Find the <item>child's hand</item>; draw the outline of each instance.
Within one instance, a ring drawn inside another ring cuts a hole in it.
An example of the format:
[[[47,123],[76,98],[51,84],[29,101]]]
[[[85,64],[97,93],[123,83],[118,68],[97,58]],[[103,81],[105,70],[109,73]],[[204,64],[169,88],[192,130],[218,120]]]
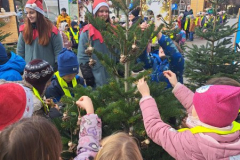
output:
[[[143,77],[142,79],[140,79],[137,85],[137,87],[143,98],[145,96],[150,96],[150,92],[149,87],[146,81],[145,82]]]
[[[54,107],[55,105],[55,104],[52,99],[47,99],[45,100],[45,104],[46,104],[50,107]]]
[[[76,101],[77,106],[81,108],[86,110],[87,114],[91,114],[94,113],[94,108],[93,107],[92,100],[87,96],[82,96],[82,98],[81,96],[77,102]]]
[[[172,87],[176,87],[175,86],[178,82],[177,77],[176,79],[176,74],[169,70],[163,72],[164,76],[168,79],[172,86]]]

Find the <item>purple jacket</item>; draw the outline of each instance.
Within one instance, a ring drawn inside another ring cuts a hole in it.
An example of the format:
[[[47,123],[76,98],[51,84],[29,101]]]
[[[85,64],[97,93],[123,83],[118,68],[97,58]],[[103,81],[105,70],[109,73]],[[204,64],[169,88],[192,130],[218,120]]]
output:
[[[203,133],[193,134],[188,130],[183,132],[179,132],[171,127],[171,126],[163,122],[160,116],[155,100],[150,96],[149,97],[145,97],[140,101],[140,105],[142,112],[145,128],[149,137],[156,143],[161,146],[174,158],[178,160],[240,160],[240,135],[239,131],[232,134],[226,135],[220,135],[213,133]],[[174,94],[181,103],[187,110],[189,114],[192,108],[192,104],[193,98],[194,93],[182,84],[178,83],[173,90]]]
[[[90,114],[82,117],[81,122],[79,136],[79,140],[77,150],[77,157],[74,158],[74,160],[88,160],[90,156],[91,157],[95,157],[100,148],[99,141],[101,140],[102,134],[102,123],[100,118],[95,114]]]

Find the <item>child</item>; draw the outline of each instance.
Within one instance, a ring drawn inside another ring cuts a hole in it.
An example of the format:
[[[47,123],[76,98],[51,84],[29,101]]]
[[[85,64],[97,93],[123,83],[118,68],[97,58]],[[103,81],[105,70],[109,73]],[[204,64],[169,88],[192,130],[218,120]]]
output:
[[[2,131],[0,135],[0,160],[39,160],[60,160],[60,156],[62,149],[61,138],[59,133],[56,127],[48,120],[41,117],[35,116],[31,118],[25,118],[18,122],[13,124]]]
[[[33,105],[33,96],[31,93],[30,89],[19,84],[15,83],[6,83],[4,84],[0,84],[0,98],[1,96],[0,103],[1,108],[0,115],[0,132],[6,127],[11,124],[18,121],[23,118],[31,117],[33,113],[34,108]]]
[[[73,21],[71,23],[72,28],[71,26],[70,29],[70,35],[72,43],[72,48],[78,49],[79,34],[79,28],[77,22]]]
[[[22,80],[22,76],[21,75],[23,72],[24,68],[26,64],[25,60],[20,56],[19,56],[12,52],[8,53],[7,54],[6,50],[2,44],[1,42],[0,44],[0,79],[3,79],[7,81],[20,81]]]
[[[166,82],[167,84],[167,88],[170,88],[171,86],[171,85],[168,80],[168,79],[165,78],[163,74],[163,71],[168,70],[169,70],[169,63],[167,58],[165,54],[164,53],[163,49],[160,47],[159,46],[159,50],[156,50],[151,53],[150,54],[153,66],[152,65],[153,70],[152,74],[149,76],[151,76],[151,80],[157,82]]]
[[[191,129],[177,131],[167,124],[162,121],[158,111],[156,102],[154,100],[150,95],[149,87],[143,79],[139,80],[138,88],[143,97],[140,102],[140,106],[142,111],[144,123],[147,132],[154,142],[162,146],[173,158],[178,159],[190,160],[195,159],[207,159],[211,160],[220,159],[240,159],[240,141],[239,136],[240,124],[233,122],[237,116],[240,102],[240,87],[221,85],[204,86],[198,89],[195,94],[183,85],[177,82],[176,75],[170,71],[165,71],[164,74],[167,77],[174,88],[173,91],[183,105],[187,110],[187,111],[192,117],[190,123]]]
[[[192,15],[190,19],[190,23],[189,32],[189,40],[192,41],[194,40],[194,34],[196,25],[195,24],[195,19],[193,15]]]
[[[62,22],[59,29],[60,30],[60,34],[62,38],[63,42],[63,48],[72,49],[72,41],[71,43],[70,33],[68,31],[69,28],[68,23],[64,22]]]
[[[68,89],[64,87],[69,87],[73,88],[80,84],[84,86],[84,79],[77,75],[79,72],[79,65],[78,63],[76,54],[71,51],[72,50],[68,50],[65,48],[64,47],[60,53],[59,52],[58,59],[58,72],[56,72],[51,82],[51,84],[47,89],[45,94],[46,98],[53,98],[54,103],[59,102],[63,95],[65,95],[69,97],[72,97],[73,95],[74,94],[70,92],[69,89]]]
[[[37,156],[39,160],[59,160],[62,149],[61,140],[60,135],[55,126],[45,119],[38,117],[31,117],[33,118],[23,120],[10,126],[3,131],[0,135],[0,159],[3,160],[17,159],[18,160],[29,160],[36,159]],[[86,96],[82,96],[76,103],[79,108],[85,109],[87,114],[81,118],[81,128],[79,134],[79,142],[77,148],[77,157],[73,160],[85,160],[89,159],[102,160],[143,160],[140,152],[136,142],[132,137],[125,133],[118,133],[105,138],[100,142],[101,138],[102,130],[101,125],[102,127],[101,119],[95,114],[92,102],[90,98]],[[37,139],[37,145],[35,144]],[[19,145],[23,146],[25,147],[20,147]],[[29,154],[22,154],[27,153]]]

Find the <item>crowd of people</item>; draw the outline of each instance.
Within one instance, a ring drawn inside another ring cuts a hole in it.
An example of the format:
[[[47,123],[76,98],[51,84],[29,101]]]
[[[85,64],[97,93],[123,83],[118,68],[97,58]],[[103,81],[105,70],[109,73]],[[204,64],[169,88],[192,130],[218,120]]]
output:
[[[184,13],[179,14],[179,15],[176,21],[177,21],[177,28],[181,30],[185,35],[183,39],[184,43],[186,41],[193,41],[194,39],[195,28],[198,28],[203,29],[203,33],[204,32],[210,27],[210,23],[214,21],[213,20],[214,18],[212,9],[207,9],[207,11],[205,12],[198,12],[196,15],[196,17],[194,17],[193,12],[190,5],[188,5],[187,8]],[[217,23],[222,24],[226,22],[227,20],[227,16],[226,11],[221,11],[217,12]]]
[[[45,17],[41,0],[28,0],[25,7],[27,17],[24,24],[19,29],[20,33],[17,48],[17,53],[12,52],[8,53],[0,42],[0,107],[0,160],[30,160],[34,159],[45,160],[57,160],[61,159],[62,146],[60,134],[50,120],[62,116],[59,107],[63,96],[73,97],[74,93],[69,88],[90,86],[94,89],[108,83],[109,75],[106,69],[100,62],[94,53],[90,56],[85,52],[91,47],[98,52],[104,54],[110,58],[115,59],[106,46],[100,31],[90,24],[83,24],[79,27],[78,23],[70,20],[64,7],[55,26]],[[175,159],[240,159],[240,126],[239,122],[240,90],[240,83],[232,79],[224,77],[212,79],[194,93],[183,84],[184,58],[179,45],[184,42],[180,40],[176,41],[160,32],[156,35],[156,41],[160,47],[156,50],[152,50],[147,47],[138,58],[137,62],[145,63],[143,69],[154,69],[150,75],[151,81],[166,82],[168,88],[173,88],[172,92],[187,111],[188,115],[186,123],[188,128],[177,130],[173,129],[169,124],[164,123],[159,112],[154,98],[150,96],[150,91],[146,81],[142,78],[138,82],[137,87],[142,97],[139,104],[142,112],[144,126],[149,137],[157,144],[161,146]],[[83,95],[75,104],[80,108],[86,110],[86,114],[81,119],[79,138],[75,160],[85,160],[89,159],[102,160],[144,160],[135,139],[122,131],[101,139],[102,127],[101,117],[95,114],[92,100],[88,97]],[[195,20],[189,6],[186,11],[178,20],[178,26],[186,32],[186,39],[193,40],[194,30],[190,27],[193,22],[198,27],[206,26],[208,21],[203,13]],[[107,23],[112,23],[109,13],[109,4],[104,0],[95,0],[93,4],[93,16],[101,18]],[[129,13],[130,27],[139,20],[139,7]],[[138,24],[143,33],[148,26],[145,20]],[[223,22],[225,18],[219,16],[219,23]],[[88,63],[92,60],[96,63],[92,66]],[[79,76],[80,69],[83,77]],[[77,54],[72,50],[77,49]]]

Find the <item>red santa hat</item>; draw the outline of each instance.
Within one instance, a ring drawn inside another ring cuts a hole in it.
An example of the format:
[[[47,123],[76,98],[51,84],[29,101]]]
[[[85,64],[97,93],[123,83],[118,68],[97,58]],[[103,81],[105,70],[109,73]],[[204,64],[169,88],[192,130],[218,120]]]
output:
[[[96,13],[101,7],[105,6],[109,8],[109,7],[108,3],[104,0],[95,0],[93,4],[93,14],[97,14]]]
[[[25,8],[29,8],[34,10],[42,14],[43,15],[45,15],[45,12],[43,10],[42,0],[28,0],[26,4]]]
[[[29,88],[23,87],[22,85],[15,83],[6,83],[0,85],[0,98],[1,96],[0,103],[1,108],[0,111],[0,131],[2,130],[9,125],[20,120],[20,119],[25,118],[31,117],[33,113],[33,97],[32,93]]]

